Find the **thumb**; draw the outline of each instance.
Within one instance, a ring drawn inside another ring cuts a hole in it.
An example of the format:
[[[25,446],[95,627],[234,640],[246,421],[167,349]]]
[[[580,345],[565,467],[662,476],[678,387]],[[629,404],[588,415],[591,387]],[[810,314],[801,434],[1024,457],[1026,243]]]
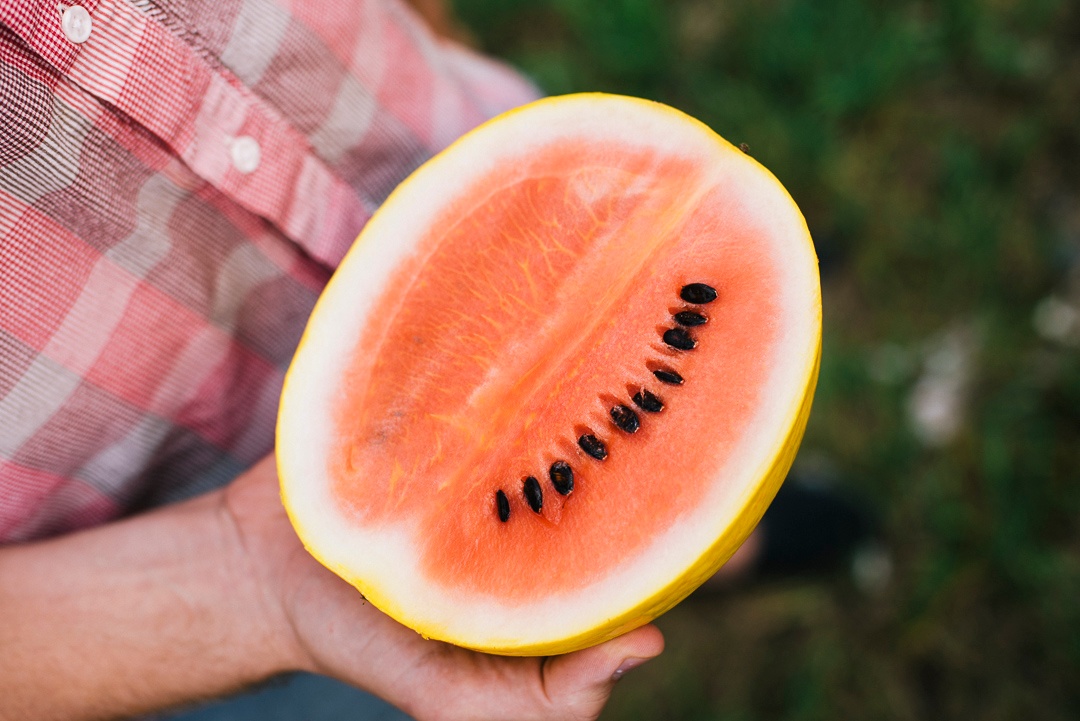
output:
[[[555,709],[561,713],[557,718],[596,719],[611,693],[615,683],[623,674],[660,654],[664,647],[664,638],[658,628],[650,624],[600,645],[562,656],[552,657],[546,660],[543,673],[545,691]]]

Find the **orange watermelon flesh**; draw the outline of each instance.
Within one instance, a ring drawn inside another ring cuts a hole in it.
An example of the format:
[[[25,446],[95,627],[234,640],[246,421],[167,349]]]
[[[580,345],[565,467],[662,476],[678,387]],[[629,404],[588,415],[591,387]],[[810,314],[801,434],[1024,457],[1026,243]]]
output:
[[[498,598],[529,601],[587,585],[616,567],[701,502],[710,480],[744,430],[767,374],[759,359],[775,351],[775,261],[755,239],[754,219],[724,200],[723,187],[695,195],[702,169],[684,160],[667,160],[635,147],[595,147],[571,140],[546,148],[533,158],[523,180],[489,177],[465,191],[463,200],[449,207],[390,281],[354,354],[334,412],[338,434],[332,458],[335,497],[348,515],[369,526],[409,519],[423,528],[420,552],[425,573],[448,591],[481,588]],[[720,298],[699,308],[710,322],[691,331],[699,345],[692,351],[673,350],[660,339],[677,311],[696,307],[679,299],[680,287],[699,280],[717,289]],[[615,404],[633,405],[631,397],[642,387],[662,398],[666,407],[654,415],[636,408],[642,428],[632,435],[617,428],[608,413]],[[574,468],[575,490],[564,498],[548,482],[548,468],[559,459]],[[523,481],[529,474],[542,481],[543,514],[534,513],[523,498]],[[586,456],[576,441],[585,432],[605,440],[609,456],[603,461]],[[588,166],[567,175],[563,170],[594,154],[619,158],[618,167]],[[682,386],[664,386],[651,369],[673,368],[686,380]],[[510,499],[511,515],[505,524],[498,519],[494,494],[501,488]]]
[[[287,377],[279,411],[277,456],[284,506],[307,549],[389,615],[427,636],[498,654],[552,654],[581,648],[645,623],[678,602],[730,557],[760,518],[792,462],[806,424],[819,364],[821,310],[816,261],[804,220],[782,186],[759,164],[691,118],[656,103],[589,93],[547,99],[497,118],[458,141],[403,183],[371,219],[317,303]],[[698,344],[693,350],[675,351],[661,339],[677,312],[693,307],[709,321],[688,331]],[[574,469],[574,491],[563,497],[548,478],[548,468],[561,459]],[[636,409],[641,428],[633,435],[615,427],[609,411],[618,404]],[[697,307],[679,298],[687,283],[706,283],[719,296]],[[603,440],[609,455],[602,462],[583,453],[577,439],[587,432]],[[543,511],[532,511],[522,489],[527,476],[540,480]],[[658,414],[637,409],[631,397],[646,389],[664,401]],[[666,386],[653,375],[655,369],[675,370],[685,383]],[[509,518],[501,521],[496,499],[500,490],[509,499]]]

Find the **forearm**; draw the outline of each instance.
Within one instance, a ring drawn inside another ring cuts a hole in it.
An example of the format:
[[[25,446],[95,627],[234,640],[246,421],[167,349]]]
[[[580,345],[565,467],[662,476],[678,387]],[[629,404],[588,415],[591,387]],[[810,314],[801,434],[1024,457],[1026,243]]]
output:
[[[195,500],[118,523],[54,540],[0,549],[0,719],[85,719],[118,717],[226,692],[290,667],[295,656],[283,628],[286,624],[258,582],[218,492]]]
[[[492,657],[424,639],[364,602],[357,591],[313,559],[302,547],[281,506],[273,457],[267,456],[223,491],[135,518],[55,540],[0,549],[0,721],[115,718],[222,694],[283,670],[298,668],[330,674],[383,696],[419,719],[595,719],[619,674],[660,652],[664,642],[655,627],[645,627],[590,649],[550,659]]]

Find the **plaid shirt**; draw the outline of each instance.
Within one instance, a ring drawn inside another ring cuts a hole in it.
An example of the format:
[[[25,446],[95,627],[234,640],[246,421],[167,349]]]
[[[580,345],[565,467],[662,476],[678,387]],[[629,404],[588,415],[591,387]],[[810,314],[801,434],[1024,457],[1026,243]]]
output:
[[[62,533],[222,485],[271,449],[277,401],[283,375],[317,294],[369,215],[410,171],[467,129],[498,112],[533,98],[534,88],[504,68],[432,35],[405,6],[390,0],[86,0],[75,11],[51,0],[0,0],[0,541],[19,541]]]

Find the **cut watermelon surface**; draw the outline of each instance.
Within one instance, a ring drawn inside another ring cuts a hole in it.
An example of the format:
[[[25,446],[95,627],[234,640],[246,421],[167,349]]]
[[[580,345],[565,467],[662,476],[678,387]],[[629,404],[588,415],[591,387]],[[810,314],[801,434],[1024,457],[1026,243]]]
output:
[[[279,419],[277,452],[284,502],[299,535],[313,555],[364,593],[379,608],[427,636],[497,653],[534,654],[567,651],[602,641],[655,618],[716,571],[752,530],[789,468],[808,416],[820,351],[820,303],[816,259],[803,218],[783,187],[763,167],[696,121],[659,103],[590,93],[544,100],[495,119],[458,141],[403,182],[368,224],[320,299],[287,377]]]

